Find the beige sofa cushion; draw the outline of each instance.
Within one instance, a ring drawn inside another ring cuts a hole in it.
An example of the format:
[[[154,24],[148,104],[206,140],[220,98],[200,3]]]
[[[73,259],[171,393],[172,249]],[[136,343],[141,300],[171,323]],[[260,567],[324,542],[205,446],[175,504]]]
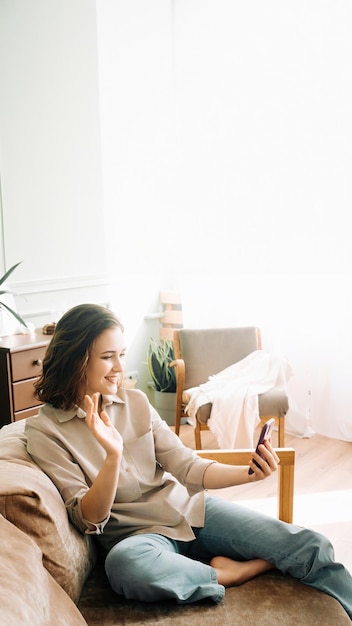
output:
[[[0,552],[1,556],[0,579],[0,620],[1,626],[27,625],[36,626],[87,626],[86,622],[73,602],[43,566],[41,550],[33,540],[0,515]]]
[[[65,506],[58,491],[52,482],[32,460],[26,451],[24,427],[24,420],[5,426],[0,431],[0,513],[35,541],[43,553],[43,564],[53,577],[75,602],[77,602],[86,579],[92,569],[95,559],[94,544],[89,536],[84,537],[69,523]]]

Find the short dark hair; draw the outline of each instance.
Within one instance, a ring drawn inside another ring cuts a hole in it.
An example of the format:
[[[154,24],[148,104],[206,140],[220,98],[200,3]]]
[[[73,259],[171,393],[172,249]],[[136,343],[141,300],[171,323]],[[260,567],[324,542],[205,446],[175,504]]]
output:
[[[45,403],[49,403],[55,407],[67,410],[72,408],[80,403],[79,390],[85,380],[85,374],[92,344],[98,336],[105,330],[112,327],[120,327],[123,333],[124,327],[113,312],[106,307],[94,304],[81,304],[70,309],[61,317],[57,324],[43,361],[43,367],[41,375],[35,384],[36,393],[39,400]]]

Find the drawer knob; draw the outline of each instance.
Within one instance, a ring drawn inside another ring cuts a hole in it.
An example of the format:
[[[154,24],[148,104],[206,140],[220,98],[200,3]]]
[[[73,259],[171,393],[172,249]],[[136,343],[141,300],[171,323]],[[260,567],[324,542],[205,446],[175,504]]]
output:
[[[38,366],[42,366],[42,360],[40,359],[36,359],[33,363],[33,365]]]

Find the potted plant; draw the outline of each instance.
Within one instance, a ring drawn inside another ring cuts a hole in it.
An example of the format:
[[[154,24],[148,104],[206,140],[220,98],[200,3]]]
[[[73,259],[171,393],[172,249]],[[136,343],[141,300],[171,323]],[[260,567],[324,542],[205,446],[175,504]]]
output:
[[[174,425],[175,421],[176,403],[176,372],[174,367],[169,367],[174,358],[174,346],[172,340],[162,340],[158,342],[154,338],[150,338],[147,356],[147,366],[152,379],[153,398],[152,403],[162,418],[170,425]]]
[[[10,306],[3,300],[7,297],[12,295],[12,292],[6,287],[5,282],[8,278],[21,262],[19,262],[11,267],[0,279],[0,317],[3,319],[0,319],[0,333],[5,334],[5,333],[10,334],[16,330],[10,326],[7,322],[13,317],[19,324],[27,328],[27,324],[19,314]],[[7,328],[10,328],[8,333]]]

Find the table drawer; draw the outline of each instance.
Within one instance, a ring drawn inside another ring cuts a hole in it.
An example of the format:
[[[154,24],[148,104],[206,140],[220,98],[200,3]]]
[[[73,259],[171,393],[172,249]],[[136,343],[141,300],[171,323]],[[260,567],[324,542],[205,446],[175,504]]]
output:
[[[46,346],[42,346],[27,350],[24,350],[20,352],[15,352],[11,354],[12,380],[14,382],[31,378],[36,377],[41,373],[43,359],[46,351]]]
[[[36,398],[35,393],[34,385],[35,379],[30,380],[22,381],[13,384],[13,394],[14,412],[22,411],[22,410],[43,404]]]
[[[26,419],[27,418],[38,414],[39,409],[42,405],[14,413],[14,421],[18,421],[22,419]]]

